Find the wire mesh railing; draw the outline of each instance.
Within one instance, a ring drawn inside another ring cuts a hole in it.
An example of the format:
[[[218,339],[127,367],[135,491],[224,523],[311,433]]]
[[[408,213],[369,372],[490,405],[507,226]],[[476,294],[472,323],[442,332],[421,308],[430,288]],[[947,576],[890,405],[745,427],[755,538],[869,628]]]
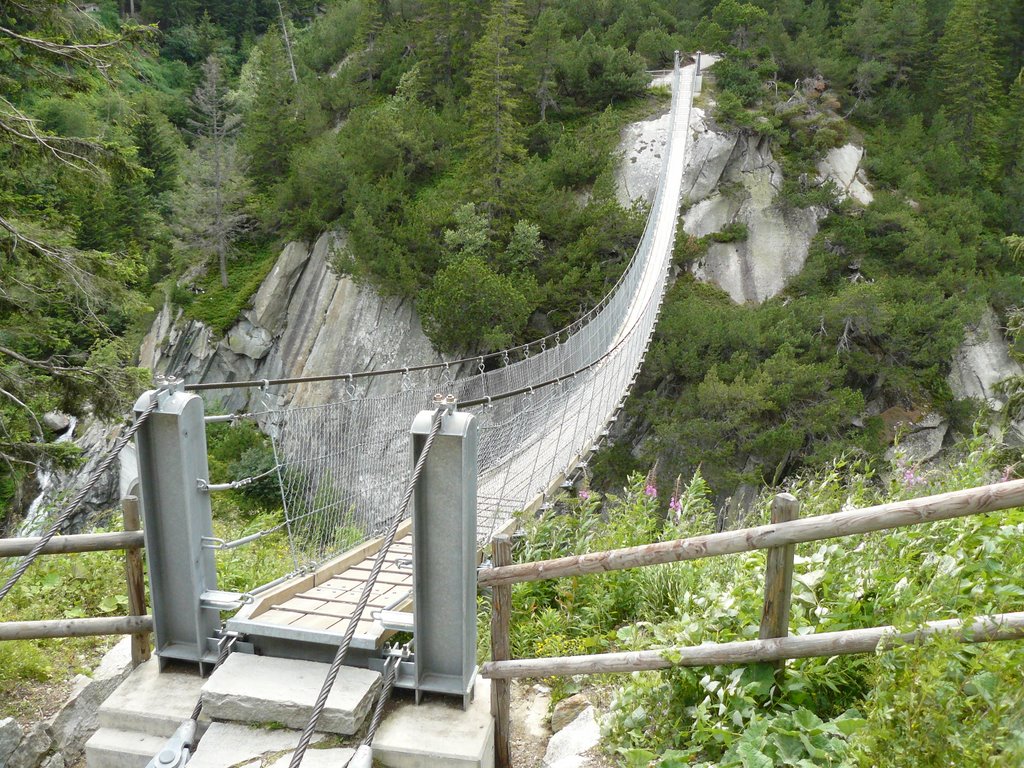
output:
[[[660,179],[645,229],[630,264],[614,287],[591,313],[574,324],[539,341],[486,356],[445,363],[349,375],[345,397],[326,405],[266,410],[255,415],[263,430],[271,436],[292,556],[297,569],[308,569],[380,532],[382,524],[394,515],[410,473],[409,425],[417,412],[430,406],[434,393],[453,395],[462,408],[471,408],[479,419],[478,538],[483,543],[502,524],[571,470],[598,440],[635,378],[655,325],[670,270],[695,74],[675,67],[669,132]],[[365,380],[373,375],[401,376],[401,385],[392,394],[366,396]]]

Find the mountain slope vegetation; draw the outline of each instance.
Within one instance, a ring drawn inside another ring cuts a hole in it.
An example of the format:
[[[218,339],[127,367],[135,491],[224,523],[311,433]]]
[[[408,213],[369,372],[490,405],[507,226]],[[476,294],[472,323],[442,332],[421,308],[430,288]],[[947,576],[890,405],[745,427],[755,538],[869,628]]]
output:
[[[4,493],[9,499],[38,461],[74,461],[39,418],[47,410],[118,409],[141,379],[128,366],[148,308],[169,298],[221,330],[254,288],[261,269],[282,240],[345,226],[353,246],[335,265],[390,292],[415,296],[433,340],[450,354],[487,351],[549,333],[593,305],[618,275],[640,233],[642,211],[623,211],[614,201],[611,156],[621,124],[650,106],[645,69],[669,66],[673,49],[725,52],[715,71],[715,119],[725,126],[770,137],[785,172],[782,204],[832,207],[804,272],[783,297],[762,307],[731,307],[705,287],[683,279],[673,293],[634,408],[633,445],[607,455],[602,472],[614,483],[655,459],[686,475],[700,463],[714,488],[725,493],[740,480],[773,480],[851,449],[878,453],[884,441],[877,420],[860,418],[867,402],[943,412],[958,424],[970,422],[969,408],[954,402],[943,377],[964,325],[991,303],[1005,320],[1022,297],[1016,265],[1003,239],[1024,229],[1021,139],[1022,13],[1017,3],[914,0],[828,4],[619,0],[462,3],[445,0],[261,0],[255,3],[144,0],[128,5],[107,0],[87,14],[60,0],[3,3],[4,284],[2,333]],[[822,152],[852,137],[864,142],[878,201],[864,211],[837,205],[829,193],[803,181]],[[792,83],[810,78],[827,85],[825,105],[802,103]],[[715,320],[690,335],[696,306]],[[680,249],[684,264],[699,244]]]

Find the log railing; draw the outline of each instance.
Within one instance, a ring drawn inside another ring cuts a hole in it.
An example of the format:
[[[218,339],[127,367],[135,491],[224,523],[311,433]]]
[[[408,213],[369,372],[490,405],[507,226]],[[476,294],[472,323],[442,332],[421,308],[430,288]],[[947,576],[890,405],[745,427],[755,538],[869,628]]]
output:
[[[132,634],[132,661],[135,666],[150,658],[150,635],[153,630],[153,618],[146,614],[145,587],[141,551],[144,546],[143,534],[140,528],[139,501],[134,495],[122,499],[124,532],[53,536],[39,554],[69,554],[124,550],[129,616],[27,621],[0,622],[0,641]],[[35,537],[0,539],[0,558],[25,556],[30,553],[40,539]]]
[[[780,494],[773,500],[771,524],[748,528],[612,550],[507,566],[507,541],[495,541],[495,566],[480,571],[478,585],[494,588],[492,631],[492,660],[481,665],[481,676],[493,679],[496,703],[507,694],[506,681],[512,678],[641,671],[673,667],[766,662],[775,664],[781,675],[785,659],[867,653],[898,643],[916,642],[937,632],[949,632],[965,643],[1024,638],[1024,612],[979,617],[970,623],[953,620],[930,622],[918,630],[903,633],[890,626],[788,637],[788,630],[795,544],[811,542],[987,513],[1024,506],[1024,479],[797,520],[798,502],[791,494]],[[759,639],[645,651],[527,659],[509,659],[510,602],[507,590],[513,583],[576,576],[760,550],[768,549],[764,601]],[[498,706],[494,711],[497,719],[496,734],[496,756],[508,755],[508,709]],[[508,768],[509,763],[498,759],[497,768]]]

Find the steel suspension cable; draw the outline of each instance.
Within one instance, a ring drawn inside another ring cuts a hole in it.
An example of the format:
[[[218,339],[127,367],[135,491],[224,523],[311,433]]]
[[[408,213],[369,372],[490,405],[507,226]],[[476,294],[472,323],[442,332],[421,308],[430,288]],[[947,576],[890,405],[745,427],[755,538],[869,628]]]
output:
[[[358,624],[369,600],[376,581],[382,569],[389,550],[393,543],[400,525],[411,503],[418,480],[422,473],[433,441],[440,429],[447,407],[441,406],[435,410],[430,430],[416,463],[398,512],[392,519],[383,543],[375,558],[373,565],[330,668],[314,706],[310,719],[292,756],[289,768],[299,768],[327,702],[328,697],[346,657]]]

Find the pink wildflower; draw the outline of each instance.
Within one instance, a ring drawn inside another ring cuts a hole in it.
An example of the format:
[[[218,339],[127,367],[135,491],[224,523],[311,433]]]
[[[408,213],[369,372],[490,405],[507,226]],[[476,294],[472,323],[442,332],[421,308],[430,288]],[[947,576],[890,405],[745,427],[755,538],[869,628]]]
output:
[[[585,501],[589,499],[591,494],[588,488],[583,488],[578,491],[578,498]]]
[[[669,508],[673,514],[675,520],[678,522],[681,512],[681,503],[680,499],[681,491],[681,475],[678,475],[675,482],[672,495],[669,504]]]
[[[917,486],[925,483],[925,479],[915,473],[913,469],[909,468],[903,471],[903,479],[905,484],[909,487]]]
[[[645,495],[649,497],[657,497],[657,487],[651,484],[646,484],[644,491]]]

